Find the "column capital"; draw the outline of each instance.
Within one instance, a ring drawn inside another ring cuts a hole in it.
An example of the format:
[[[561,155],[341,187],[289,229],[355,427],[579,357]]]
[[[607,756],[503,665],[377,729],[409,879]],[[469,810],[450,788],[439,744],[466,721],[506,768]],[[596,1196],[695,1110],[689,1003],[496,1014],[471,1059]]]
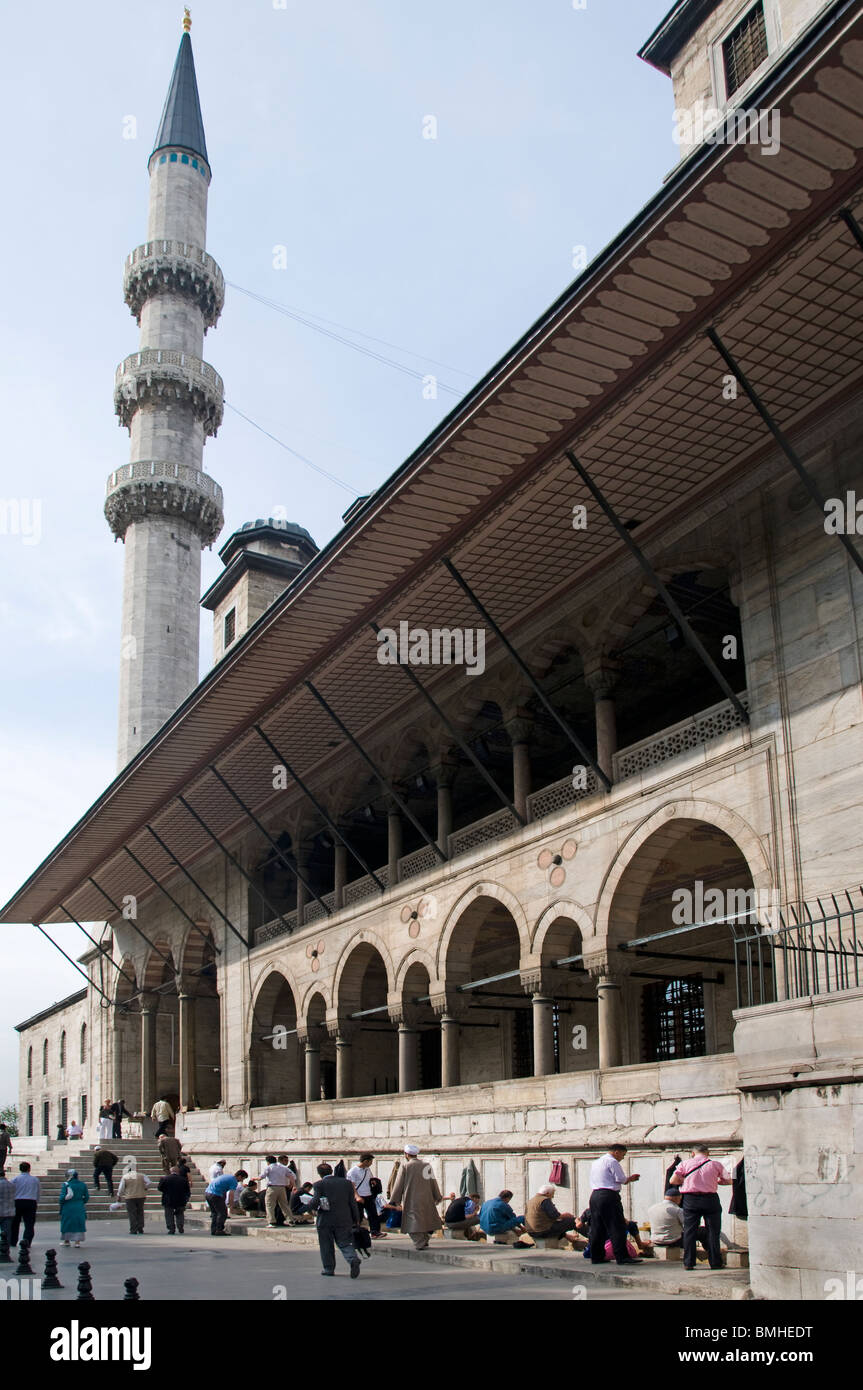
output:
[[[139,997],[139,1010],[142,1014],[146,1012],[156,1012],[158,1009],[159,996],[154,992],[147,991],[147,992],[142,991]]]
[[[338,1019],[328,1019],[324,1026],[329,1037],[338,1043],[344,1045],[352,1043],[359,1030],[359,1026],[355,1021]]]
[[[297,1041],[303,1046],[310,1048],[319,1049],[325,1032],[326,1031],[322,1025],[314,1024],[298,1024],[296,1031]]]
[[[596,699],[610,699],[613,695],[620,677],[621,668],[619,663],[606,656],[599,656],[586,660],[584,670],[584,680]]]
[[[535,727],[535,721],[528,711],[517,709],[511,717],[505,720],[505,728],[513,745],[529,742]]]
[[[419,1017],[419,1011],[418,1006],[408,1001],[397,1000],[388,1004],[388,1016],[391,1023],[405,1029],[416,1030]]]
[[[430,1008],[439,1019],[448,1018],[454,1021],[462,1021],[468,1012],[468,1001],[464,995],[445,990],[430,994]]]
[[[523,991],[529,995],[552,996],[551,975],[547,968],[537,967],[531,967],[520,971],[520,981]]]

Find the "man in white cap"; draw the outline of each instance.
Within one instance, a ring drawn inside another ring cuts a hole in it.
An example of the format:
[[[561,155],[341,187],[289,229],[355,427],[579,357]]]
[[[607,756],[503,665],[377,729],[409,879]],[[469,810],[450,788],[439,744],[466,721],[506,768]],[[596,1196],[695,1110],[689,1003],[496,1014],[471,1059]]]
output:
[[[419,1148],[414,1144],[407,1144],[404,1150],[405,1162],[400,1171],[390,1198],[390,1205],[402,1209],[401,1229],[410,1235],[415,1249],[424,1250],[428,1248],[430,1235],[443,1225],[437,1206],[442,1202],[442,1195],[429,1165],[419,1158]]]

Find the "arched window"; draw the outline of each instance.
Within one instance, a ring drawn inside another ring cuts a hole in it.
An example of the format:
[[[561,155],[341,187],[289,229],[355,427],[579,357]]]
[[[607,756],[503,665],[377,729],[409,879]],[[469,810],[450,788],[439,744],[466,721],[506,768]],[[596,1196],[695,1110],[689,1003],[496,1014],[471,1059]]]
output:
[[[33,1050],[32,1045],[28,1048],[27,1059],[27,1079],[28,1081],[32,1079]]]
[[[46,1038],[43,1042],[42,1055],[42,1074],[46,1076],[48,1068],[48,1041]]]
[[[60,1048],[59,1063],[61,1068],[64,1068],[66,1063],[66,1033],[65,1030],[61,1033],[60,1044]]]
[[[81,1027],[80,1036],[80,1062],[83,1063],[86,1061],[87,1053],[87,1026],[85,1022]]]

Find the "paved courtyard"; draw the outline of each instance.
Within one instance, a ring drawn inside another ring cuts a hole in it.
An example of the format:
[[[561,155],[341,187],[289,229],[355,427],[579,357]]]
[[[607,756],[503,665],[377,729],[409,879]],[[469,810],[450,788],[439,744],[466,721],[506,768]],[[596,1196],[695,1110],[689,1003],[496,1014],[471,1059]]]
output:
[[[124,1279],[138,1278],[142,1300],[182,1300],[269,1301],[280,1296],[290,1302],[350,1299],[460,1301],[574,1301],[573,1286],[580,1284],[581,1261],[573,1260],[573,1281],[494,1273],[378,1255],[363,1263],[360,1279],[352,1282],[340,1256],[335,1279],[323,1279],[315,1246],[281,1246],[278,1242],[233,1236],[215,1240],[203,1232],[171,1237],[155,1226],[142,1236],[132,1237],[117,1222],[91,1222],[85,1246],[78,1250],[60,1247],[59,1222],[39,1221],[32,1261],[34,1272],[43,1273],[45,1250],[53,1246],[58,1252],[58,1271],[64,1290],[42,1293],[43,1302],[76,1299],[77,1263],[90,1261],[94,1296],[98,1301],[122,1300]],[[679,1300],[681,1295],[621,1289],[589,1290],[589,1301]],[[4,1267],[7,1279],[15,1265]]]

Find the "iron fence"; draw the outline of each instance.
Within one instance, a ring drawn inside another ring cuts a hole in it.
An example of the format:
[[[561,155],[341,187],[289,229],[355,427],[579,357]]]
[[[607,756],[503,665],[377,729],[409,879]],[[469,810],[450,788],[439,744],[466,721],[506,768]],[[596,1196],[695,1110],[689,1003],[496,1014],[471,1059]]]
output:
[[[774,911],[767,925],[760,922],[754,912],[740,917],[733,923],[737,1008],[744,1008],[811,995],[830,994],[861,986],[863,982],[863,886]]]

